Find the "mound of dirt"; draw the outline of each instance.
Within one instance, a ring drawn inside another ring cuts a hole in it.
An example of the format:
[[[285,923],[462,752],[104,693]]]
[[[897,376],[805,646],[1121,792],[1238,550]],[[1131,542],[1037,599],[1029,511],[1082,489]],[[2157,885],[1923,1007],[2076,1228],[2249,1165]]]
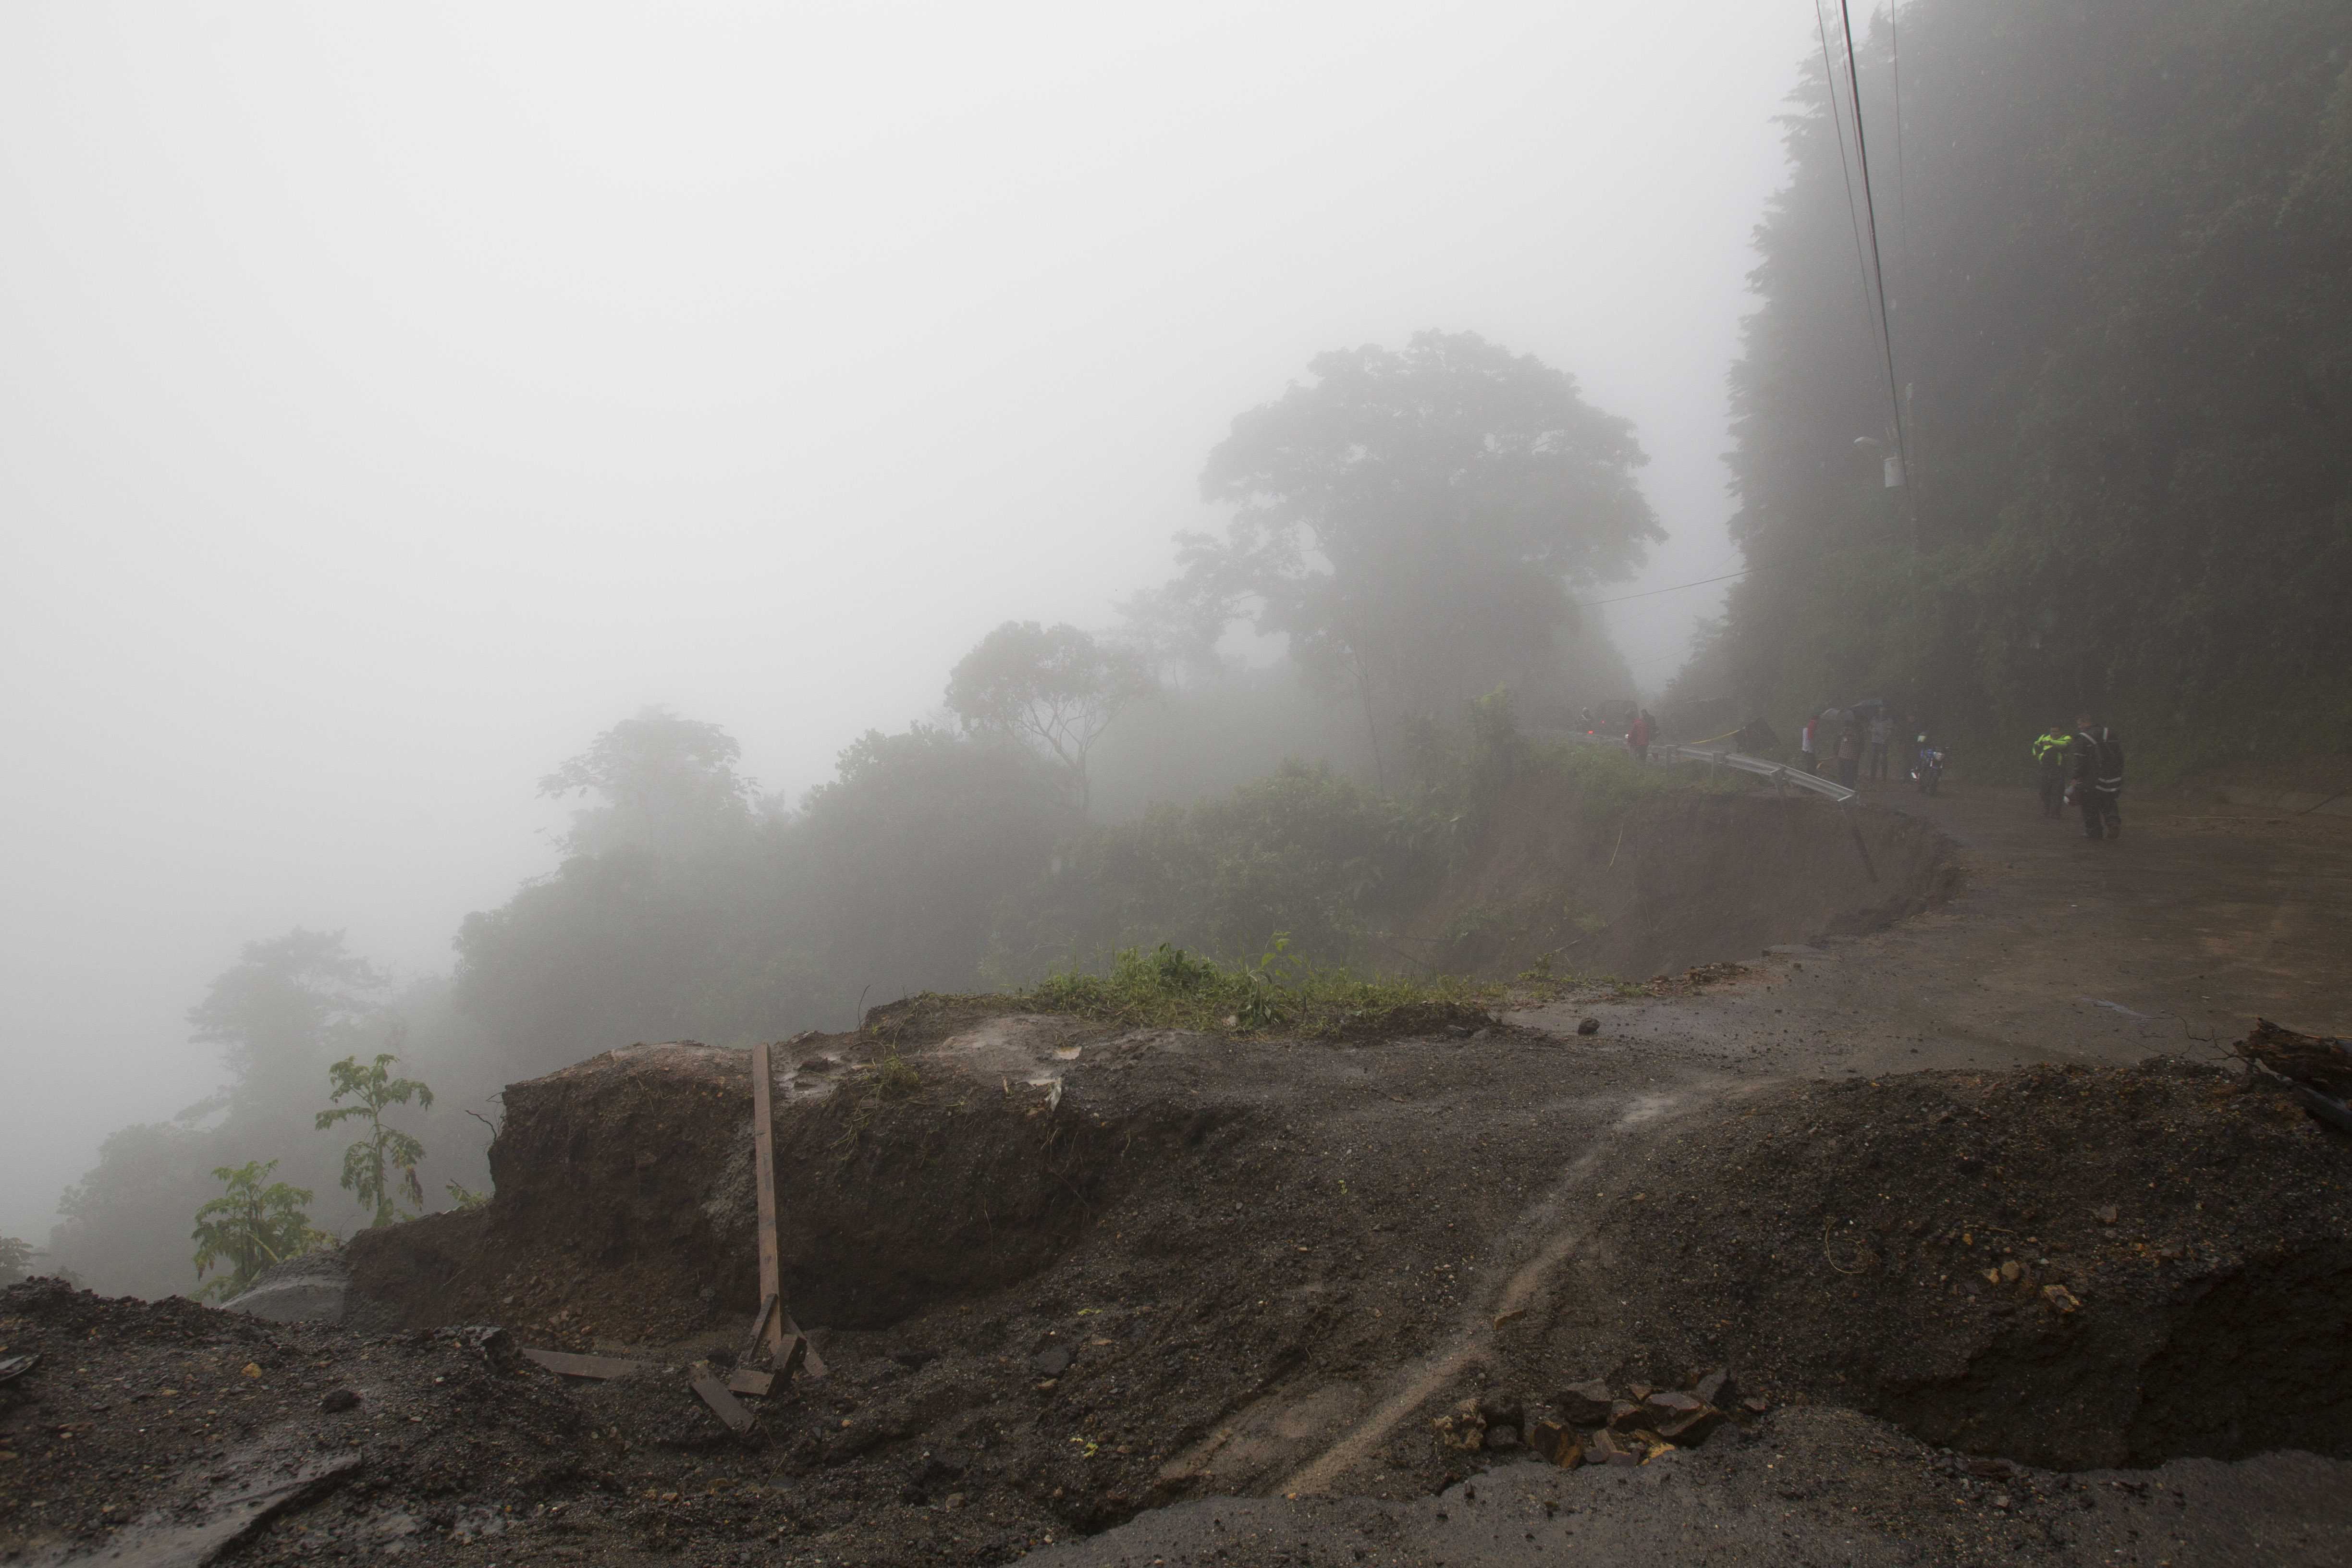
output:
[[[2210,1068],[2157,1059],[2136,1068],[2054,1068],[1982,1077],[1934,1074],[1773,1089],[1676,1121],[1609,1166],[1616,1194],[1558,1288],[1548,1337],[1590,1349],[1592,1369],[1669,1383],[1690,1368],[1730,1363],[1778,1392],[1878,1413],[1929,1441],[2063,1469],[2289,1448],[2352,1456],[2352,1148],[2282,1096]]]
[[[1727,1362],[1771,1410],[1751,1430],[1767,1442],[1790,1402],[1846,1405],[1898,1421],[1927,1440],[2062,1465],[2291,1447],[2345,1452],[2350,1161],[2292,1107],[2183,1066],[1773,1088],[1741,1099],[1610,1041],[1514,1031],[1313,1046],[1087,1026],[960,1005],[886,1013],[879,1033],[799,1042],[776,1070],[783,1231],[798,1312],[834,1370],[756,1402],[751,1430],[730,1434],[687,1390],[685,1365],[740,1343],[753,1307],[746,1059],[688,1045],[623,1051],[512,1090],[488,1207],[368,1233],[352,1244],[344,1322],[278,1325],[181,1303],[106,1302],[52,1285],[18,1289],[0,1310],[0,1354],[41,1353],[0,1412],[0,1547],[108,1541],[134,1508],[150,1529],[194,1527],[223,1488],[302,1485],[311,1497],[238,1551],[260,1561],[395,1545],[422,1562],[476,1561],[494,1531],[498,1562],[551,1563],[674,1551],[695,1562],[997,1563],[1191,1497],[1312,1490],[1423,1499],[1514,1457],[1448,1439],[1447,1413],[1522,1405],[1526,1423],[1565,1385],[1595,1376],[1675,1388]],[[633,1353],[649,1370],[614,1383],[560,1382],[516,1355],[516,1342]],[[507,1331],[430,1325],[488,1317]]]
[[[1618,816],[1597,818],[1570,779],[1537,772],[1517,781],[1499,803],[1469,870],[1450,881],[1402,933],[1403,955],[1438,971],[1509,976],[1542,961],[1559,972],[1648,976],[1782,944],[1874,931],[1927,907],[1952,890],[1958,873],[1951,844],[1930,822],[1872,806],[1835,807],[1814,797],[1688,791],[1642,798]]]
[[[739,1313],[756,1294],[749,1053],[677,1042],[621,1049],[504,1091],[505,1121],[489,1153],[496,1196],[488,1205],[358,1236],[348,1250],[353,1289],[383,1321],[413,1326],[478,1321],[531,1323],[563,1344],[597,1339],[669,1343]],[[1042,1113],[1060,1078],[1055,1051],[1090,1033],[1071,1020],[986,1018],[911,1069],[877,1037],[804,1040],[775,1052],[775,1131],[787,1298],[805,1321],[847,1328],[890,1321],[940,1298],[979,1294],[1034,1273],[1067,1244],[1106,1162],[1108,1128],[1097,1116]]]
[[[162,1562],[210,1560],[176,1554],[222,1531],[226,1501],[315,1473],[306,1494],[341,1488],[295,1531],[275,1534],[239,1561],[274,1562],[310,1554],[314,1544],[372,1552],[424,1534],[478,1536],[551,1495],[570,1491],[612,1443],[587,1428],[554,1378],[520,1357],[510,1339],[494,1331],[418,1331],[364,1341],[333,1327],[270,1323],[174,1298],[153,1303],[100,1297],[38,1279],[0,1292],[0,1358],[36,1355],[34,1367],[0,1387],[0,1559],[39,1558],[58,1552],[145,1545]]]

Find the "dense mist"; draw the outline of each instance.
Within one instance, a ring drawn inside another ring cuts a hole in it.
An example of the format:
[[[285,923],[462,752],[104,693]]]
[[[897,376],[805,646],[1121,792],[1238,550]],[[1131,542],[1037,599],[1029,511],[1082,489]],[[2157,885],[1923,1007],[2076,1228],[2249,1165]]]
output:
[[[1553,896],[1509,943],[1448,889],[1512,789],[1622,806],[1655,781],[1566,735],[1643,722],[1773,750],[1819,707],[1877,696],[1981,755],[1978,779],[2023,777],[2025,735],[2095,705],[2169,778],[2225,757],[2345,746],[2345,693],[2319,630],[2352,570],[2347,272],[2352,98],[2338,5],[1908,4],[1856,22],[1783,5],[1104,7],[121,5],[43,0],[0,18],[0,716],[5,716],[0,1228],[94,1286],[152,1294],[195,1289],[189,1228],[220,1167],[296,1186],[317,1233],[478,1201],[502,1085],[635,1040],[776,1040],[914,992],[1017,987],[1129,962],[1378,973],[1570,952],[1601,917]]]
[[[0,22],[0,508],[5,508],[9,926],[0,979],[10,1026],[0,1233],[44,1237],[55,1199],[117,1125],[173,1116],[226,1081],[217,1047],[191,1041],[184,1016],[251,942],[332,930],[401,985],[437,984],[460,922],[557,868],[569,816],[536,782],[614,722],[656,703],[729,729],[758,788],[794,803],[864,731],[940,716],[947,674],[1001,622],[1111,627],[1118,603],[1173,579],[1179,531],[1221,528],[1229,508],[1202,500],[1202,465],[1236,415],[1276,397],[1322,352],[1468,330],[1575,377],[1596,405],[1632,422],[1651,461],[1638,479],[1665,533],[1633,587],[1700,576],[1722,559],[1720,372],[1732,349],[1747,234],[1780,161],[1768,128],[1806,23],[1743,7],[1504,9],[1468,22],[1405,6],[1100,8],[410,7],[375,16],[287,6],[29,5]],[[1280,669],[1227,678],[1250,724],[1218,723],[1207,778],[1237,784],[1295,753],[1351,766],[1357,732]],[[1637,679],[1662,680],[1705,595],[1672,595],[1616,627]],[[1100,770],[1105,815],[1170,799],[1152,757],[1204,749],[1171,730]],[[1281,644],[1240,626],[1231,655],[1278,664]],[[1669,81],[1685,107],[1662,124],[1655,93]]]

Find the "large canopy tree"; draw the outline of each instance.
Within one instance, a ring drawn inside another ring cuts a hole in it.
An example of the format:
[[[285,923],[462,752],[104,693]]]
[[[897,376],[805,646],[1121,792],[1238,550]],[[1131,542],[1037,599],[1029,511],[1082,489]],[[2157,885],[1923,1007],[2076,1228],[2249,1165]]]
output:
[[[358,1026],[379,1011],[387,980],[373,964],[345,950],[344,932],[297,929],[278,939],[247,943],[237,963],[214,979],[205,998],[186,1015],[198,1041],[218,1046],[236,1082],[233,1094],[240,1103],[269,1100],[292,1081],[308,1082]]]
[[[1089,807],[1088,755],[1097,737],[1128,704],[1150,691],[1152,682],[1140,658],[1075,626],[1007,621],[985,637],[953,669],[945,696],[967,732],[1004,734],[1029,747],[1057,772],[1081,817]]]
[[[1184,536],[1180,593],[1207,631],[1244,615],[1262,631],[1285,637],[1295,658],[1331,689],[1349,691],[1361,705],[1376,747],[1381,724],[1403,714],[1437,713],[1501,683],[1540,693],[1558,684],[1558,639],[1577,616],[1568,588],[1624,576],[1662,532],[1633,475],[1645,459],[1628,422],[1591,407],[1570,375],[1471,334],[1418,333],[1402,353],[1375,346],[1326,353],[1310,363],[1312,381],[1241,416],[1210,456],[1201,481],[1205,499],[1236,508],[1224,537]]]
[[[577,854],[602,854],[626,847],[671,855],[725,842],[751,822],[754,785],[736,773],[740,745],[718,724],[683,718],[658,705],[616,723],[540,781],[540,794],[557,799],[576,794],[593,797],[596,803],[577,813],[566,847]]]

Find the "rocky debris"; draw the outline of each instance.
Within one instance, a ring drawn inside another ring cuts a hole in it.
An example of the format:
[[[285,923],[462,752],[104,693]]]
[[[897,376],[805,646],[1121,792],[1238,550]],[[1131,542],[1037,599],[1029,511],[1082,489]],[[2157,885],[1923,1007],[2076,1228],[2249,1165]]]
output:
[[[1559,1419],[1570,1426],[1589,1429],[1607,1425],[1611,1419],[1616,1402],[1606,1383],[1598,1379],[1569,1385],[1555,1395],[1553,1403]]]
[[[1639,1400],[1617,1398],[1605,1382],[1596,1379],[1569,1385],[1555,1394],[1548,1410],[1528,1410],[1509,1390],[1498,1387],[1474,1400],[1464,1400],[1452,1414],[1433,1423],[1448,1447],[1495,1451],[1525,1447],[1538,1457],[1568,1468],[1581,1463],[1643,1463],[1657,1454],[1702,1444],[1728,1427],[1733,1415],[1700,1396],[1698,1387],[1719,1395],[1738,1393],[1728,1371],[1717,1370],[1697,1380],[1690,1392],[1629,1384],[1624,1392],[1640,1395]],[[1484,1444],[1463,1440],[1474,1423],[1484,1426]],[[1738,1413],[1745,1419],[1763,1412],[1761,1400]],[[1494,1441],[1497,1431],[1511,1434],[1504,1444]]]
[[[1587,1037],[1596,1036],[1600,1031],[1601,1026],[1598,1017],[1588,1016],[1580,1018],[1576,1027],[1576,1032],[1579,1036]]]
[[[1498,1388],[1488,1391],[1476,1401],[1477,1413],[1490,1429],[1497,1426],[1517,1429],[1521,1426],[1524,1415],[1524,1406],[1518,1394],[1507,1388]]]

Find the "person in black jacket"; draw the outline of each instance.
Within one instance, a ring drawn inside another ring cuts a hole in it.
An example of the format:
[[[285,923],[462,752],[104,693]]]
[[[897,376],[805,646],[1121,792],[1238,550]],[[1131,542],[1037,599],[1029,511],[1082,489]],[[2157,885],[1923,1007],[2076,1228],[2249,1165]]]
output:
[[[2085,837],[2094,839],[2120,837],[2119,795],[2123,786],[2125,767],[2122,745],[2112,730],[2085,715],[2078,720],[2072,745],[2073,782],[2070,792],[2082,810]]]

